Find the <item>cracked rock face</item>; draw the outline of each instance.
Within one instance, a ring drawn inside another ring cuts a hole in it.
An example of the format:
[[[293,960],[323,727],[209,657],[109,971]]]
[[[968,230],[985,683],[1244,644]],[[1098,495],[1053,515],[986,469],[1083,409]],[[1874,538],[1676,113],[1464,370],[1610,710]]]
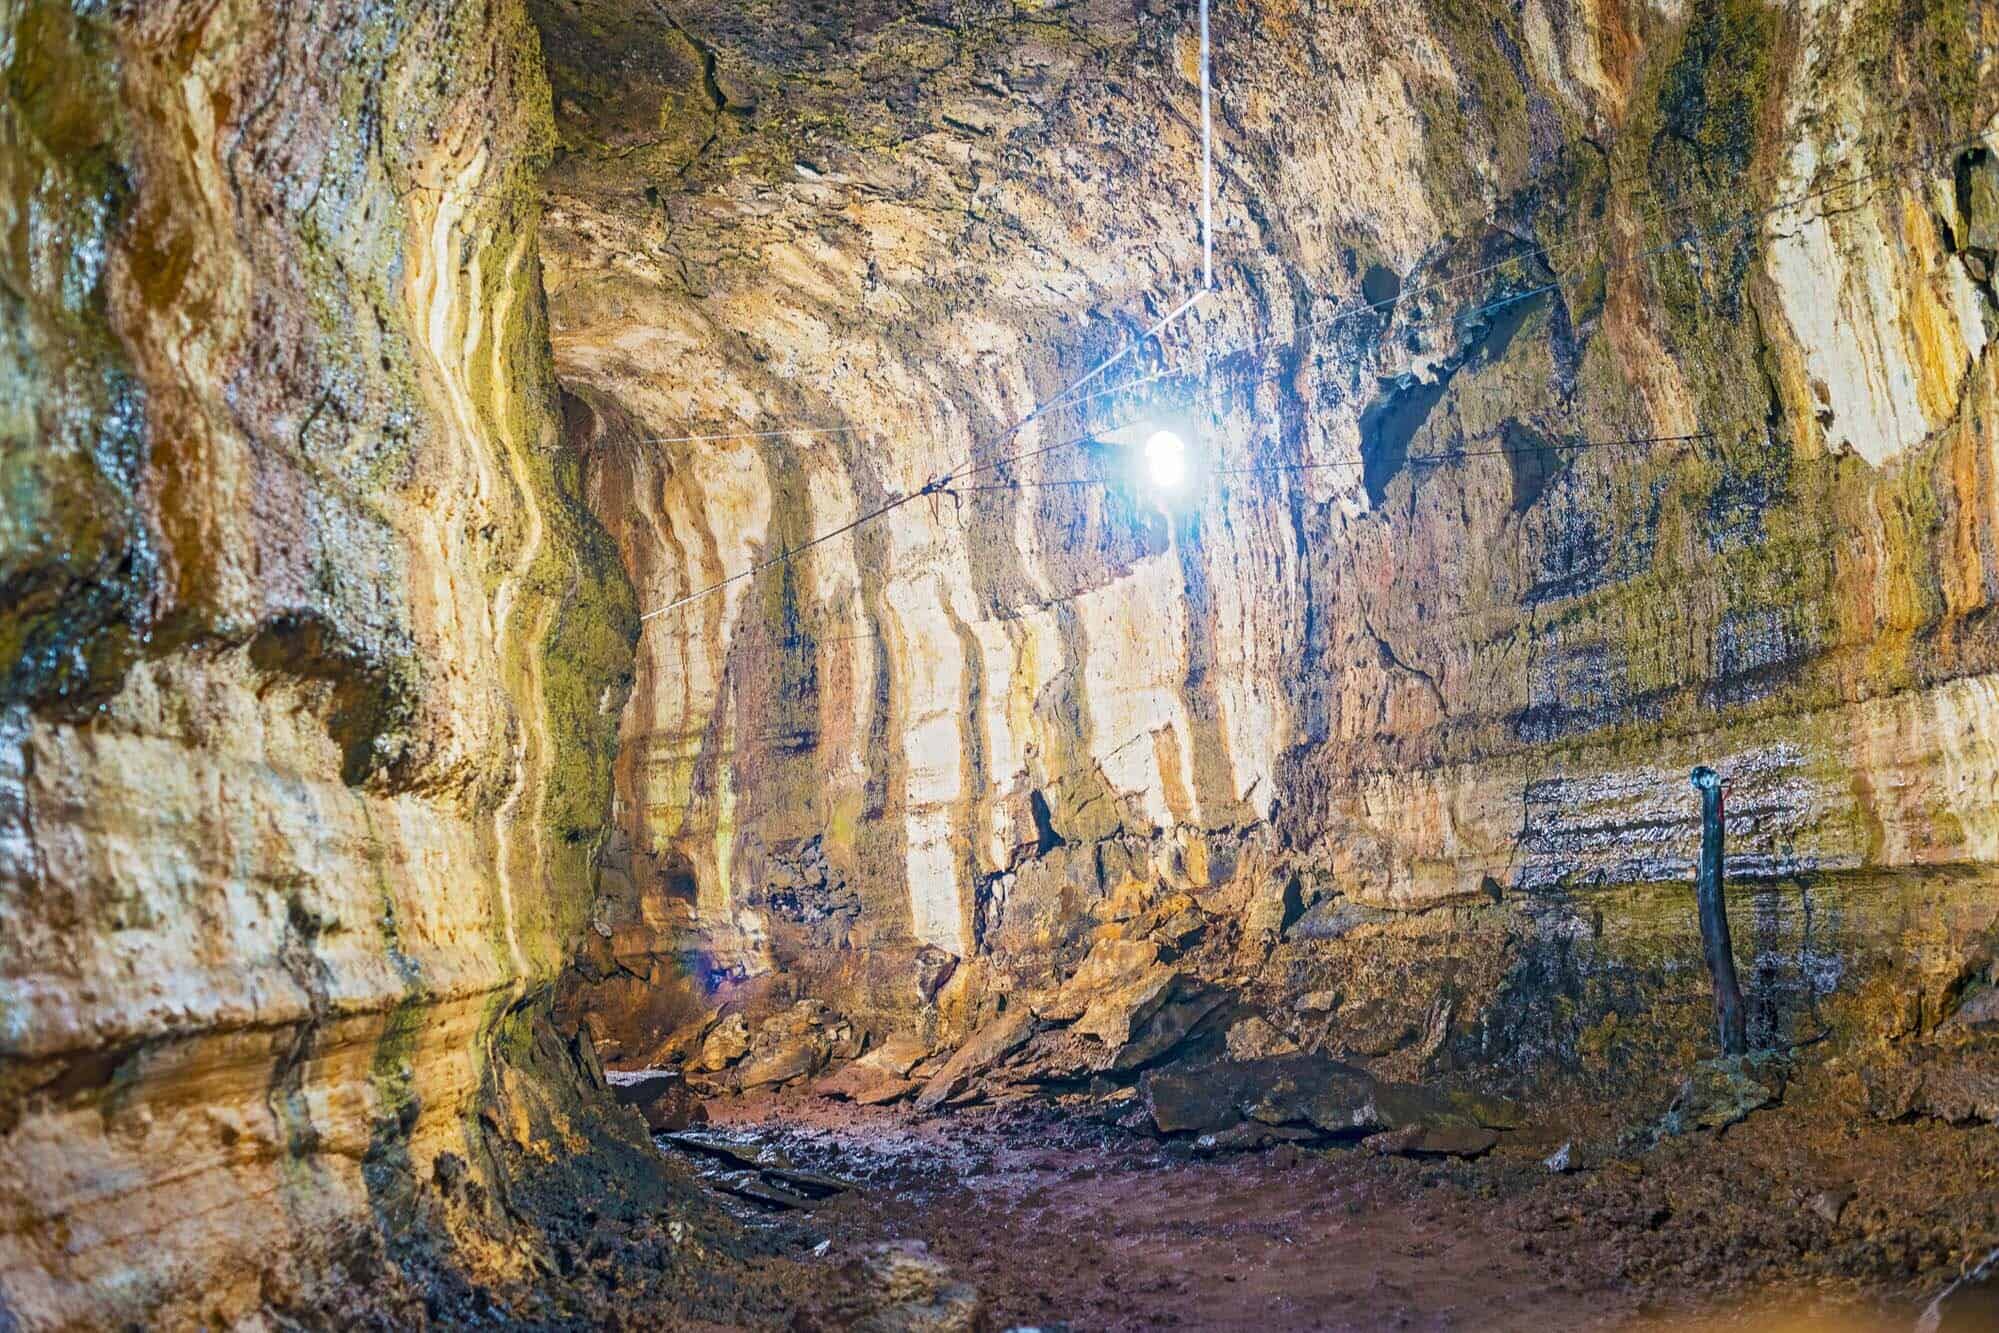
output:
[[[1715,764],[1732,782],[1734,896],[1757,1036],[1888,1050],[1865,1091],[1887,1113],[1986,1114],[1951,1053],[1981,1037],[1956,1015],[1999,979],[1988,868],[1999,853],[1993,348],[1999,21],[1990,5],[1726,0],[1219,6],[1217,289],[1157,338],[1141,336],[1192,294],[1199,249],[1197,55],[1191,3],[623,5],[582,0],[0,2],[0,1325],[417,1320],[427,1291],[534,1279],[570,1162],[629,1161],[589,1049],[549,1030],[552,1006],[622,1063],[674,1062],[721,1085],[823,1080],[856,1096],[961,1101],[989,1078],[1121,1085],[1175,1054],[1348,1062],[1398,1086],[1469,1067],[1603,1101],[1692,1062],[1705,1038],[1685,893],[1698,833],[1685,770]],[[1162,422],[1193,443],[1195,478],[1167,501],[1131,478],[1134,449]],[[1031,426],[1014,423],[1115,358]]]
[[[1198,270],[1198,105],[1191,5],[849,7],[781,25],[770,7],[537,5],[557,108],[546,251],[555,359],[588,452],[589,501],[623,551],[645,616],[616,772],[618,840],[604,868],[595,1028],[619,1058],[643,1062],[710,1001],[803,989],[888,1024],[963,1033],[1003,995],[1056,982],[1149,900],[1188,890],[1230,931],[1277,942],[1253,984],[1321,991],[1340,951],[1415,912],[1487,913],[1494,946],[1469,997],[1387,997],[1381,1048],[1413,1060],[1465,1041],[1541,942],[1592,918],[1576,888],[1687,880],[1699,836],[1685,771],[1714,763],[1731,779],[1733,872],[1781,875],[1989,862],[1999,830],[1994,714],[1993,210],[1994,14],[1983,6],[1535,3],[1523,7],[1247,5],[1218,10],[1218,289],[1183,320],[1018,434],[1007,429],[1184,299]],[[1158,420],[1194,439],[1203,476],[1169,504],[1126,480],[1133,444]],[[1303,877],[1321,906],[1300,930],[1266,883]],[[964,482],[846,532],[845,524],[951,474]],[[1974,934],[1990,914],[1974,892],[1947,929]],[[836,531],[796,560],[738,579],[763,559]],[[1650,898],[1618,892],[1608,910],[1648,921]],[[949,967],[934,997],[911,979]]]
[[[536,174],[552,136],[534,29],[513,6],[372,3],[91,6],[12,0],[0,6],[0,402],[0,1073],[0,1326],[231,1323],[273,1310],[310,1323],[332,1317],[321,1295],[374,1289],[401,1323],[379,1233],[418,1244],[428,1222],[412,1201],[431,1181],[494,1181],[473,1112],[499,1105],[501,1014],[555,975],[588,908],[587,861],[604,817],[612,723],[629,663],[630,589],[579,496],[557,409],[538,282]]]

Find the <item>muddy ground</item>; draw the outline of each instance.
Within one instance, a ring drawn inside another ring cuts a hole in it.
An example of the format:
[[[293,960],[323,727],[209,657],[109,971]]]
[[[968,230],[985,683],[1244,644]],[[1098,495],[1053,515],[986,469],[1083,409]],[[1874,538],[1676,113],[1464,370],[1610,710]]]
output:
[[[739,1217],[826,1274],[823,1301],[806,1285],[793,1328],[853,1326],[853,1290],[884,1281],[883,1253],[934,1260],[921,1297],[883,1328],[961,1323],[972,1309],[962,1285],[933,1301],[940,1273],[975,1290],[977,1327],[1355,1329],[1783,1328],[1910,1329],[1932,1297],[1999,1241],[1999,1129],[1924,1122],[1846,1125],[1778,1106],[1719,1133],[1691,1134],[1629,1158],[1607,1157],[1561,1174],[1547,1169],[1548,1135],[1514,1135],[1480,1160],[1387,1158],[1357,1147],[1276,1149],[1221,1157],[1042,1108],[969,1108],[934,1118],[794,1096],[711,1102],[712,1133],[855,1186],[796,1210],[727,1198]],[[731,1162],[662,1141],[665,1151],[722,1182]],[[1999,1306],[1974,1314],[1961,1304],[1945,1328],[1999,1327]]]

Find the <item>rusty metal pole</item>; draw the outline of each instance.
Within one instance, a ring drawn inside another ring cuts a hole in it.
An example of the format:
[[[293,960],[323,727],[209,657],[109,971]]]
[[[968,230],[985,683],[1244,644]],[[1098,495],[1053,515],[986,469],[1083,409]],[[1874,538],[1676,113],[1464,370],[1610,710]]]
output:
[[[1746,1051],[1746,1028],[1742,996],[1735,967],[1723,892],[1723,861],[1725,818],[1722,784],[1718,773],[1704,765],[1693,770],[1689,779],[1702,798],[1702,840],[1697,881],[1697,902],[1705,957],[1712,979],[1719,1036],[1724,1055],[1739,1055]]]

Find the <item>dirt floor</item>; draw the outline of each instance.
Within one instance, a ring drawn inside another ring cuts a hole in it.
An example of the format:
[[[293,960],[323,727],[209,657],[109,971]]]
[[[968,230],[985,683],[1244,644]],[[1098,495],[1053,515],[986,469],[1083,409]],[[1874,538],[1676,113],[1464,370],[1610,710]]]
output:
[[[1040,1108],[974,1108],[932,1118],[800,1097],[711,1102],[711,1132],[856,1186],[799,1211],[731,1200],[745,1220],[781,1230],[829,1273],[853,1272],[889,1246],[931,1256],[978,1293],[978,1325],[993,1328],[1525,1329],[1614,1328],[1913,1328],[1926,1302],[1999,1241],[1999,1129],[1922,1122],[1842,1126],[1776,1107],[1718,1134],[1687,1135],[1630,1159],[1605,1158],[1559,1174],[1542,1163],[1559,1143],[1519,1136],[1480,1160],[1386,1158],[1360,1148],[1295,1148],[1219,1157]],[[720,1182],[730,1162],[666,1145]],[[793,1326],[832,1327],[850,1322],[827,1308]],[[1945,1328],[1999,1326],[1961,1312]]]

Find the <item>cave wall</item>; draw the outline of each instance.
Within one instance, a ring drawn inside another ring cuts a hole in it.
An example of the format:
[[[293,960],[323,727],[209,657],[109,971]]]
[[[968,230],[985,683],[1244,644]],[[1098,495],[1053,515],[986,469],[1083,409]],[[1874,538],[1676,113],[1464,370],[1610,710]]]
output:
[[[537,5],[557,96],[547,258],[557,372],[582,406],[590,502],[618,542],[646,613],[617,769],[617,824],[576,1002],[618,1059],[671,1057],[724,1005],[819,995],[874,1023],[948,1034],[1061,977],[1148,901],[1188,889],[1216,928],[1265,946],[1228,954],[1228,971],[1287,1013],[1303,987],[1350,981],[1327,1041],[1417,1067],[1488,1040],[1482,1024],[1543,943],[1655,916],[1649,884],[1688,879],[1699,834],[1687,769],[1709,762],[1732,780],[1732,869],[1866,920],[1830,966],[1851,980],[1897,966],[1976,974],[1993,895],[1873,872],[1990,864],[1999,827],[1994,746],[1993,155],[1995,12],[1979,4],[1435,3],[1413,6],[1260,3],[1218,8],[1219,290],[1067,410],[994,438],[1188,294],[1198,260],[1193,6],[1101,3],[1044,10],[859,5],[777,28],[770,7],[680,6],[672,26],[612,5]],[[1161,415],[1185,421],[1217,472],[1165,511],[1130,485],[1005,487],[1106,474],[1124,466],[1118,430]],[[678,600],[963,465],[1047,448],[706,597]],[[1688,938],[1636,924],[1621,961],[1698,1000]],[[1371,944],[1425,978],[1436,932],[1490,943],[1446,948],[1464,975],[1401,988],[1357,959]],[[1792,935],[1771,954],[1795,994],[1817,958]],[[1307,907],[1350,923],[1314,941],[1286,936]],[[1956,941],[1919,965],[1918,925]],[[1698,1004],[1659,1018],[1695,1042]],[[1388,1004],[1394,1041],[1355,1037]]]
[[[446,1264],[499,1279],[523,1271],[531,1252],[502,1226],[491,1144],[516,1125],[560,1133],[494,1052],[494,1032],[522,1030],[585,919],[632,636],[631,590],[604,535],[581,504],[579,464],[562,431],[539,280],[537,171],[554,140],[537,36],[517,4],[454,1],[93,5],[7,0],[0,13],[0,781],[0,1327],[214,1326],[284,1312],[310,1323],[363,1314],[407,1325],[384,1244],[415,1241],[417,1184],[486,1179],[485,1207],[446,1218]]]

